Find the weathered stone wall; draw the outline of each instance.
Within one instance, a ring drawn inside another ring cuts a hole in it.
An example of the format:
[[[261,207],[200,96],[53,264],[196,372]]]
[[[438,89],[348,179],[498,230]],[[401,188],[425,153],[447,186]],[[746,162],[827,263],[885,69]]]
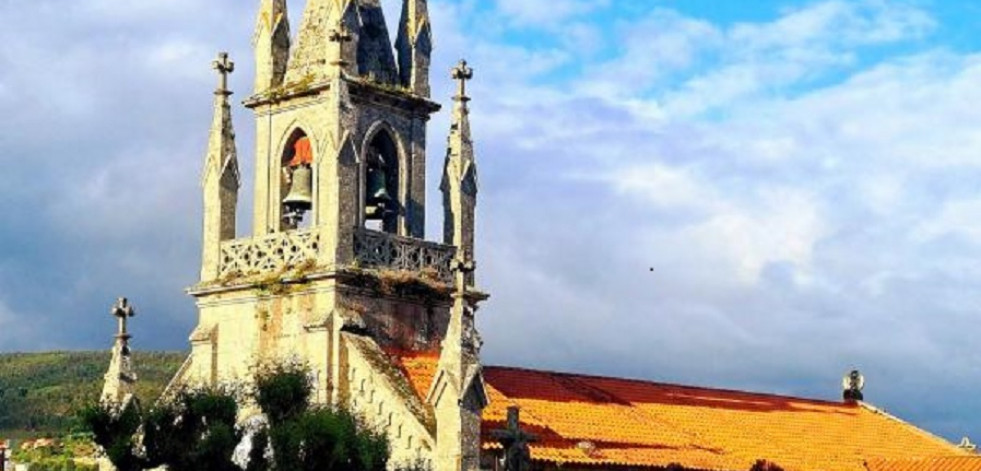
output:
[[[383,352],[369,339],[347,334],[342,338],[347,382],[345,399],[347,404],[355,411],[361,414],[369,423],[386,431],[390,442],[392,452],[389,467],[394,468],[401,464],[412,463],[420,459],[432,462],[435,445],[431,430],[434,425],[431,411],[416,397],[414,392],[388,361]]]
[[[226,292],[217,292],[199,298],[200,322],[195,334],[202,334],[198,342],[192,337],[192,364],[189,382],[210,383],[231,383],[248,381],[252,374],[252,368],[262,361],[297,358],[309,363],[317,378],[317,399],[324,403],[329,399],[331,350],[330,317],[335,301],[332,281],[324,280],[299,288],[275,284],[269,287],[246,287]],[[268,289],[298,290],[290,293],[269,293]]]

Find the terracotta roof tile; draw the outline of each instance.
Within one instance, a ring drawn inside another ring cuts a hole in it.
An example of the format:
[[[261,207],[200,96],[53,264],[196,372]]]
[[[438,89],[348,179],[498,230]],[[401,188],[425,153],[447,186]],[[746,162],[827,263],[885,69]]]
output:
[[[546,440],[533,449],[533,457],[546,461],[600,465],[659,466],[679,464],[692,469],[747,470],[758,460],[765,459],[789,471],[865,471],[865,460],[877,458],[937,457],[964,453],[951,444],[876,410],[860,405],[609,378],[603,378],[507,368],[489,367],[484,370],[492,403],[484,414],[485,430],[502,427],[508,405],[521,406],[523,420],[532,432],[539,433]],[[580,446],[581,441],[590,443],[596,447],[588,455]]]
[[[397,350],[386,350],[386,353],[391,357],[398,368],[405,374],[413,389],[424,402],[436,374],[439,358],[439,352],[416,352]]]
[[[689,469],[746,471],[759,460],[766,460],[788,471],[867,471],[866,461],[967,456],[966,451],[873,408],[860,405],[731,391],[500,367],[484,368],[490,405],[484,412],[483,433],[505,427],[507,407],[514,405],[522,409],[522,426],[541,439],[531,447],[533,459],[546,462],[598,466],[664,467],[675,463]],[[425,398],[436,371],[439,354],[394,352],[393,356],[421,398]],[[876,468],[871,471],[919,471],[927,468]],[[486,440],[484,449],[500,448],[496,443]],[[953,468],[949,471],[981,471],[981,468]]]
[[[867,465],[868,471],[981,471],[981,457],[977,456],[966,456],[962,457],[953,457],[929,459],[881,460],[872,460]]]

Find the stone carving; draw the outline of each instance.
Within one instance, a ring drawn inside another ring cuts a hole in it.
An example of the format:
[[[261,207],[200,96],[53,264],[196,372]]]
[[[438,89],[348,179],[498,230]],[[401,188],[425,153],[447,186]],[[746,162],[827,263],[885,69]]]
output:
[[[311,231],[289,231],[291,232],[275,233],[259,237],[226,241],[221,244],[221,257],[219,271],[219,277],[274,272],[288,267],[301,265],[311,260],[317,260],[319,245],[319,233]]]
[[[466,83],[474,78],[474,73],[473,69],[469,67],[466,60],[461,60],[457,66],[452,71],[452,78],[458,81],[458,93],[456,98],[465,101],[467,100]]]
[[[491,436],[497,440],[504,447],[504,471],[529,471],[531,467],[531,456],[529,444],[538,441],[537,437],[522,430],[520,426],[520,409],[516,407],[508,407],[507,429],[491,431]]]
[[[131,337],[127,329],[128,319],[134,317],[136,313],[135,309],[131,306],[126,298],[119,298],[109,312],[117,319],[118,325],[109,369],[104,377],[105,381],[102,396],[103,401],[110,404],[120,405],[130,401],[133,396],[133,387],[137,380],[137,376],[132,365],[129,341]]]
[[[217,59],[213,61],[212,68],[218,72],[219,80],[218,86],[215,94],[232,95],[228,88],[228,76],[235,71],[235,63],[231,61],[227,52],[220,52]]]
[[[437,280],[448,283],[452,283],[453,277],[452,263],[456,254],[455,248],[448,246],[422,240],[403,237],[367,229],[357,230],[355,237],[355,258],[362,267],[374,269],[388,269],[400,271],[425,272],[430,272],[435,275]]]
[[[857,370],[853,370],[843,378],[842,384],[844,391],[843,396],[846,401],[864,401],[864,396],[863,391],[865,383],[865,377]]]

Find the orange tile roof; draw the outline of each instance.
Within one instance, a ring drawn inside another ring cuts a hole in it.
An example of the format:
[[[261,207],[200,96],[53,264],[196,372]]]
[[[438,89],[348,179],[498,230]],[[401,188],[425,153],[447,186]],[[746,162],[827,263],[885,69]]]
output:
[[[865,471],[864,461],[875,458],[938,457],[965,453],[953,445],[883,413],[860,405],[618,379],[554,373],[509,368],[489,367],[484,370],[492,403],[484,413],[485,430],[502,427],[508,405],[521,406],[523,419],[532,431],[543,430],[543,442],[532,449],[536,459],[561,463],[637,466],[662,466],[677,464],[694,469],[721,470],[748,470],[757,460],[765,459],[789,471]],[[588,454],[579,449],[580,442],[592,442],[596,450]]]
[[[566,465],[642,467],[664,467],[675,464],[694,470],[719,471],[747,471],[759,460],[766,460],[788,471],[867,471],[866,461],[964,456],[968,453],[941,439],[875,409],[861,405],[803,399],[762,394],[499,367],[485,367],[484,372],[490,404],[483,415],[483,437],[489,437],[489,431],[504,428],[508,406],[520,406],[522,426],[541,439],[531,446],[533,460]],[[393,357],[421,398],[425,398],[436,371],[438,354],[396,352]],[[491,439],[485,438],[484,449],[500,448]],[[902,468],[886,468],[882,471],[907,471]],[[981,471],[970,468],[956,471]]]
[[[436,375],[439,357],[439,352],[416,352],[388,349],[386,352],[406,377],[419,398],[425,401],[430,387]]]
[[[981,456],[964,456],[962,457],[953,457],[929,459],[918,459],[896,460],[889,461],[883,460],[876,460],[870,461],[867,465],[868,471],[981,471]]]

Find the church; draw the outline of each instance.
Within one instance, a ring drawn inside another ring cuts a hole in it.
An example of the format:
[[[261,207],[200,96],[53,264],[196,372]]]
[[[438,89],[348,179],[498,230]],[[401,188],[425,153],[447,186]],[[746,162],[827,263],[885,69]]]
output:
[[[480,290],[475,211],[480,193],[478,162],[471,134],[467,85],[475,73],[464,61],[450,72],[458,85],[451,100],[452,120],[442,176],[426,178],[427,127],[432,115],[441,109],[429,84],[434,31],[426,0],[404,0],[396,38],[388,32],[381,0],[307,0],[300,22],[292,24],[285,0],[260,0],[253,40],[256,69],[254,88],[243,104],[254,114],[256,131],[253,231],[243,236],[235,233],[241,180],[228,79],[235,65],[225,53],[213,63],[218,76],[213,119],[202,178],[204,217],[200,281],[188,290],[199,310],[199,323],[190,335],[191,353],[170,386],[245,381],[258,361],[295,358],[311,366],[316,402],[347,406],[386,431],[391,444],[393,465],[424,460],[436,471],[500,470],[508,463],[502,443],[526,441],[531,469],[869,471],[920,469],[981,469],[972,450],[949,443],[862,401],[860,375],[847,378],[842,402],[483,365],[475,319],[488,294]],[[426,220],[437,210],[426,205],[429,180],[441,182],[443,234],[440,242],[425,239]]]

